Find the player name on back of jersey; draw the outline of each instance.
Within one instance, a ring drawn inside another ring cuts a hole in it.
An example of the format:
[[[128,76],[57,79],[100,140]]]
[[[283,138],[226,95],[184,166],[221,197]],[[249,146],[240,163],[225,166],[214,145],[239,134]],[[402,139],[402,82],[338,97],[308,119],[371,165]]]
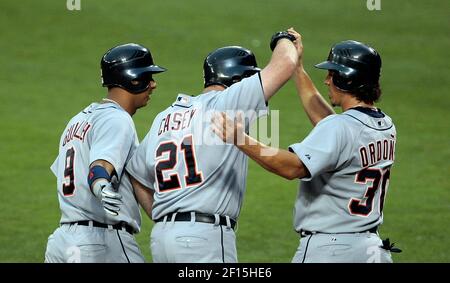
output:
[[[91,124],[86,121],[81,121],[83,122],[78,122],[71,125],[66,132],[63,142],[62,146],[66,145],[69,142],[75,139],[77,139],[83,142],[85,138],[87,133],[91,128]]]
[[[394,161],[395,155],[395,137],[392,135],[390,136],[394,139],[388,139],[378,140],[375,142],[370,143],[366,146],[359,147],[360,158],[361,162],[361,166],[364,168],[368,166],[372,166],[382,160],[389,160]]]
[[[158,132],[158,136],[168,131],[176,131],[185,129],[190,127],[191,123],[192,120],[197,110],[198,109],[190,109],[188,110],[181,111],[179,112],[175,112],[167,114],[167,116],[161,120]]]

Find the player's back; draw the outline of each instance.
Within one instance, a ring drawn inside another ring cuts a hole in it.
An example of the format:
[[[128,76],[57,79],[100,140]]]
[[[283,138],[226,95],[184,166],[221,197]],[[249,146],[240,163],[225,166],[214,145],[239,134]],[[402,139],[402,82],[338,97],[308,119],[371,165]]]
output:
[[[245,189],[245,182],[247,171],[247,157],[231,145],[224,144],[213,135],[209,123],[214,106],[215,98],[213,92],[195,97],[191,97],[183,95],[179,95],[180,100],[160,114],[155,120],[152,136],[155,138],[152,151],[155,152],[154,167],[156,177],[155,184],[157,191],[155,195],[154,212],[154,217],[158,218],[166,214],[176,206],[179,212],[192,211],[224,215],[237,218]]]
[[[133,225],[135,229],[139,229],[140,216],[137,205],[132,204],[136,202],[132,195],[131,184],[124,174],[121,184],[121,193],[124,199],[124,204],[118,217],[113,221],[105,215],[101,202],[90,191],[87,179],[90,163],[101,158],[113,164],[120,178],[122,174],[124,164],[120,165],[116,160],[127,159],[132,153],[132,149],[137,147],[134,125],[128,113],[118,106],[112,103],[99,104],[93,103],[71,119],[61,135],[59,146],[59,154],[51,168],[57,179],[57,190],[62,216],[60,222],[66,223],[84,220],[93,220],[103,223],[108,223],[124,221]],[[123,152],[114,152],[109,145],[116,143],[124,143]],[[127,144],[132,144],[133,148],[125,148]]]
[[[317,231],[331,233],[339,233],[365,231],[382,223],[383,219],[383,207],[389,181],[391,167],[394,161],[395,155],[396,131],[391,119],[385,113],[359,108],[348,110],[342,114],[330,116],[321,121],[319,127],[333,133],[337,138],[331,142],[336,143],[336,151],[328,153],[328,159],[332,160],[332,166],[322,168],[321,174],[317,174],[310,179],[302,181],[296,205],[294,224],[297,230]]]
[[[251,111],[246,122],[247,129],[250,122],[257,117],[257,110],[266,109],[264,97],[259,76],[258,74],[237,83],[222,91],[211,91],[194,97],[180,94],[172,105],[157,115],[149,132],[136,152],[136,156],[145,156],[145,161],[138,161],[142,157],[136,158],[137,162],[133,164],[134,156],[130,164],[130,173],[145,185],[155,189],[153,209],[153,219],[157,219],[169,213],[194,211],[211,214],[227,215],[234,219],[238,217],[246,186],[247,164],[248,158],[233,145],[223,143],[212,131],[210,127],[211,116],[214,111],[238,110]],[[145,163],[145,169],[142,168]]]

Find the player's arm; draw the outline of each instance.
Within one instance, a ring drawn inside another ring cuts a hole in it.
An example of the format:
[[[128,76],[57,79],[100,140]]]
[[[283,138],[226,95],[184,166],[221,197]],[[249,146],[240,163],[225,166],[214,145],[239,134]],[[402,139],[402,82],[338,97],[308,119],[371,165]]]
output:
[[[124,112],[118,111],[110,111],[102,115],[100,119],[96,121],[96,127],[92,130],[90,138],[91,148],[89,154],[90,166],[87,180],[92,193],[101,201],[104,209],[108,214],[117,215],[120,209],[119,205],[122,203],[121,196],[113,185],[115,186],[121,175],[129,153],[135,139],[135,132],[133,122],[130,116]]]
[[[114,216],[117,216],[120,210],[119,206],[122,202],[121,200],[122,196],[118,193],[114,189],[111,182],[113,177],[117,175],[114,168],[112,164],[105,160],[96,160],[92,162],[89,168],[88,180],[87,181],[90,189],[94,196],[98,198],[102,203],[104,210],[108,213]]]
[[[105,160],[97,160],[93,162],[92,162],[90,166],[90,169],[95,166],[102,166],[107,172],[110,176],[115,172],[114,166],[112,164]]]
[[[297,64],[298,58],[297,51],[292,41],[286,38],[282,38],[277,41],[270,60],[266,67],[261,71],[261,79],[264,92],[265,100],[268,101],[276,92],[279,89],[289,80],[295,70]]]
[[[245,144],[235,144],[238,148],[264,168],[269,171],[287,179],[291,180],[305,177],[310,175],[307,169],[300,160],[296,154],[283,149],[278,149],[265,145],[244,133]]]
[[[228,118],[225,113],[219,113],[213,117],[212,122],[213,131],[225,142],[231,142],[243,152],[267,170],[280,176],[290,180],[309,176],[309,171],[303,164],[296,154],[285,150],[267,146],[249,136],[243,130],[242,116],[233,121]]]
[[[302,66],[298,66],[296,70],[294,75],[294,79],[297,91],[302,103],[304,109],[311,122],[314,126],[321,120],[326,117],[335,113],[331,107],[320,94],[312,82],[309,76]]]
[[[314,126],[321,120],[327,116],[335,113],[332,108],[321,95],[315,86],[307,73],[304,69],[303,64],[303,45],[301,40],[301,36],[293,29],[289,29],[288,32],[300,38],[294,42],[299,57],[297,66],[293,75],[293,80],[294,78],[296,88],[303,107],[310,120]]]
[[[152,218],[152,209],[154,198],[153,199],[154,193],[154,191],[141,184],[140,182],[135,179],[130,175],[129,174],[134,191],[135,194],[139,204],[140,204],[151,220]]]

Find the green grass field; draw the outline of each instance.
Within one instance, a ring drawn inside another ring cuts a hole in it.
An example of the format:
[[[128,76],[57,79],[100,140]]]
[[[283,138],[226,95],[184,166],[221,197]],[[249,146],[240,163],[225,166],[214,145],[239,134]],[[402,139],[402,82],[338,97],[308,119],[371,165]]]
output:
[[[199,1],[147,0],[81,0],[81,11],[67,11],[65,1],[39,0],[1,0],[0,5],[0,122],[0,262],[42,262],[48,236],[57,227],[60,215],[54,177],[49,168],[57,154],[59,137],[68,120],[90,102],[100,100],[106,93],[100,86],[99,58],[109,48],[120,43],[137,42],[151,48],[156,63],[168,68],[169,72],[156,76],[158,87],[149,107],[140,110],[134,117],[139,137],[143,138],[156,114],[169,105],[179,92],[197,95],[202,89],[202,62],[207,53],[218,47],[226,45],[242,45],[254,51],[261,66],[265,65],[270,57],[268,41],[275,31],[293,26],[303,34],[307,70],[321,91],[327,93],[323,82],[325,72],[312,68],[313,64],[325,59],[332,44],[345,39],[354,39],[371,44],[381,53],[383,60],[382,88],[383,96],[379,106],[393,118],[397,126],[398,138],[396,157],[385,207],[385,222],[380,235],[390,237],[404,252],[393,256],[396,262],[450,262],[450,194],[449,99],[450,79],[448,52],[450,48],[450,2],[433,0],[381,1],[381,11],[367,11],[366,0],[258,0]],[[292,211],[298,184],[268,173],[250,161],[247,190],[237,232],[239,262],[290,262],[298,245],[298,237],[292,227]],[[301,107],[293,83],[289,82],[270,103],[273,110],[280,110],[280,147],[285,147],[304,138],[312,128]],[[150,220],[143,216],[143,230],[136,237],[147,260],[151,261],[149,246]]]

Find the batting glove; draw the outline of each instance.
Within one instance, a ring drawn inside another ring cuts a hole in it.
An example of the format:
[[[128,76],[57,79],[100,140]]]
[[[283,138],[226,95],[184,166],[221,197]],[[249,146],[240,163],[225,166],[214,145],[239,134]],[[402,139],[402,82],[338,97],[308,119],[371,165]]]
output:
[[[119,206],[122,204],[122,197],[114,188],[111,183],[104,179],[100,179],[94,183],[93,190],[94,195],[101,201],[104,211],[111,215],[116,216],[119,214],[120,208]]]

